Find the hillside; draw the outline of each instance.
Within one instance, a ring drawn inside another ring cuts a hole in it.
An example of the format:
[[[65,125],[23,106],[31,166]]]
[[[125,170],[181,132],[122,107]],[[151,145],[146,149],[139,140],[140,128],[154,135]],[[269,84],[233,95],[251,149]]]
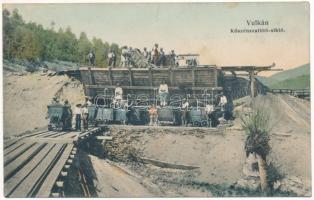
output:
[[[262,83],[271,88],[283,88],[296,89],[300,89],[309,88],[310,86],[310,64],[305,64],[305,65],[281,72],[275,74],[269,77],[258,77],[258,78]]]

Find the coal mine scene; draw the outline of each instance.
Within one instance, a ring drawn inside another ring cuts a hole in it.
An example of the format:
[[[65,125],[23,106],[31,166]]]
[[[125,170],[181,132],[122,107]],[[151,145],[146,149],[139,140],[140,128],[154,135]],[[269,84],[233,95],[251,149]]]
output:
[[[3,60],[3,198],[118,198],[225,197],[312,197],[311,161],[310,42],[309,6],[308,2],[210,3],[176,3],[28,3],[2,4]]]

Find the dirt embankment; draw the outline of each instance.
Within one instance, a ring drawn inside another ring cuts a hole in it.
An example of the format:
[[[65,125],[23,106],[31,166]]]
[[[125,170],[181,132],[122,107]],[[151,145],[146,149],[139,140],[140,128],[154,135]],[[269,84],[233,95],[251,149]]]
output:
[[[19,134],[25,131],[47,126],[48,122],[46,118],[47,112],[47,105],[51,103],[53,97],[58,96],[62,102],[67,98],[73,107],[76,102],[83,102],[84,98],[83,87],[79,81],[73,80],[66,76],[50,76],[46,73],[40,72],[35,73],[27,73],[23,75],[20,74],[8,73],[4,76],[4,136],[7,137]]]

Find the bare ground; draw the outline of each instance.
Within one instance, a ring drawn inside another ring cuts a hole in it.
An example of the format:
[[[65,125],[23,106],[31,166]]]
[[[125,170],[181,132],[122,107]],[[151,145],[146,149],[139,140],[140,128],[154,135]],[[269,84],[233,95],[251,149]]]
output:
[[[36,73],[29,73],[23,76],[12,74],[4,76],[4,136],[7,137],[19,134],[26,131],[47,126],[48,122],[46,118],[47,112],[47,105],[50,104],[54,96],[59,96],[62,103],[67,98],[73,107],[76,102],[83,102],[84,100],[83,88],[80,82],[72,80],[66,76],[49,76],[45,73],[38,72]]]

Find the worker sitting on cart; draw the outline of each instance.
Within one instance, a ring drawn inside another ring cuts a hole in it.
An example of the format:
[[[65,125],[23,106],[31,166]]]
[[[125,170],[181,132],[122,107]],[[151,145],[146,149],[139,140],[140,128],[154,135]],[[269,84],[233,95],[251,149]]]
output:
[[[183,125],[187,126],[188,122],[187,118],[188,114],[187,116],[189,104],[187,100],[184,98],[183,101],[181,108],[181,121],[182,125]]]
[[[121,104],[121,103],[123,96],[123,90],[120,86],[118,82],[115,89],[115,94],[113,102],[115,107],[118,106],[118,108]]]
[[[164,80],[163,80],[159,87],[159,92],[158,90],[160,102],[160,106],[166,106],[167,102],[166,103],[169,92],[168,91],[168,86]]]
[[[62,118],[63,118],[63,130],[65,130],[66,131],[71,129],[72,123],[72,112],[71,107],[68,101],[69,100],[65,100],[64,105],[64,110]]]
[[[155,105],[153,104],[148,110],[149,115],[150,119],[149,127],[150,126],[157,125],[158,113]]]

